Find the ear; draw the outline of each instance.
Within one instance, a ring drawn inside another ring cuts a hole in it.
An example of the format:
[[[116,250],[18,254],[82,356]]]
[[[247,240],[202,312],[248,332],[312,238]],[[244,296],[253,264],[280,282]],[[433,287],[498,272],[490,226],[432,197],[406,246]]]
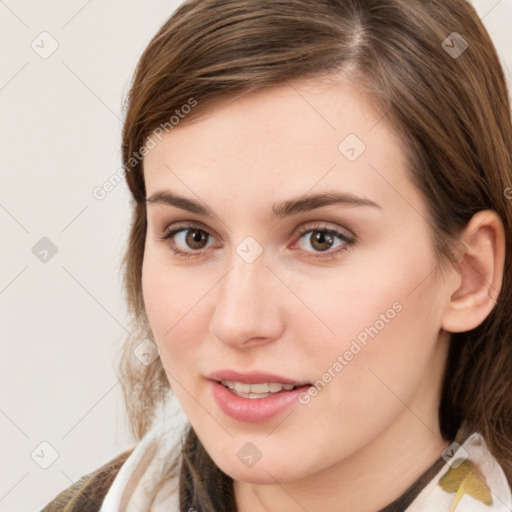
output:
[[[463,243],[464,251],[454,269],[457,279],[452,281],[457,284],[447,291],[451,294],[443,313],[441,325],[443,329],[449,332],[463,332],[471,330],[480,325],[490,313],[494,307],[502,285],[505,254],[505,233],[501,217],[493,210],[483,210],[475,214],[459,237]]]

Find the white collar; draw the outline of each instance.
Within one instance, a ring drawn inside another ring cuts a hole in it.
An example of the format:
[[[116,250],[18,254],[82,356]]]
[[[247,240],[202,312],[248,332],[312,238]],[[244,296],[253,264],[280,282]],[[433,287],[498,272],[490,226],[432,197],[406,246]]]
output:
[[[121,467],[102,503],[100,512],[134,512],[147,511],[156,512],[161,509],[167,512],[179,512],[178,478],[168,482],[153,505],[150,501],[155,485],[169,469],[180,452],[185,429],[188,425],[188,421],[175,397],[172,393],[170,399],[157,408],[152,426],[140,441]]]

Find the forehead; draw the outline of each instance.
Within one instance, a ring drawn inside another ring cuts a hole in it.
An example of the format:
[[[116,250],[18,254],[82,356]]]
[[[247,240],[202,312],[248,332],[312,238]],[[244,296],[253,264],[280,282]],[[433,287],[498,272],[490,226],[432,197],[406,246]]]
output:
[[[190,122],[185,119],[183,123],[163,136],[144,159],[145,182],[148,196],[159,190],[166,189],[219,201],[238,201],[241,206],[254,200],[273,202],[308,192],[334,188],[366,196],[379,203],[397,201],[397,193],[410,197],[415,194],[406,176],[406,164],[400,138],[388,127],[385,116],[369,98],[347,83],[311,81],[289,83],[259,91],[234,99],[227,99],[215,103]]]

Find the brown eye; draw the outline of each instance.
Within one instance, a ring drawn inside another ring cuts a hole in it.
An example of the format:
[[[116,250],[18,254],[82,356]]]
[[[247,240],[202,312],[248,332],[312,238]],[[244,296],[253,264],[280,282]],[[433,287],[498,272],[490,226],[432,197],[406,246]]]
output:
[[[316,226],[307,226],[300,230],[298,241],[296,243],[307,255],[308,257],[317,258],[335,257],[339,253],[346,252],[349,248],[355,244],[356,240],[355,236],[347,235],[335,229],[330,228],[326,226],[318,225]]]
[[[174,254],[179,257],[188,258],[200,256],[207,250],[212,235],[206,231],[193,225],[181,225],[173,229],[165,231],[160,238],[166,243]]]
[[[320,251],[324,251],[330,249],[334,242],[333,236],[327,232],[323,231],[312,231],[310,236],[311,246]]]
[[[208,243],[208,233],[199,229],[189,229],[187,234],[185,238],[185,242],[190,249],[195,249],[199,250],[204,248],[203,243]]]

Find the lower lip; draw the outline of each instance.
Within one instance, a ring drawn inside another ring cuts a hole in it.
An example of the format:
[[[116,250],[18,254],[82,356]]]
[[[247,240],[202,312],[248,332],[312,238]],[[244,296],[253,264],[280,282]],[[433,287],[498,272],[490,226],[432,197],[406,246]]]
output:
[[[284,391],[262,398],[251,399],[238,396],[233,393],[223,385],[218,382],[211,381],[213,395],[221,410],[227,415],[236,420],[245,422],[256,423],[261,423],[269,420],[281,414],[289,408],[294,402],[298,400],[299,395],[309,388],[309,385],[299,387],[290,391]]]

